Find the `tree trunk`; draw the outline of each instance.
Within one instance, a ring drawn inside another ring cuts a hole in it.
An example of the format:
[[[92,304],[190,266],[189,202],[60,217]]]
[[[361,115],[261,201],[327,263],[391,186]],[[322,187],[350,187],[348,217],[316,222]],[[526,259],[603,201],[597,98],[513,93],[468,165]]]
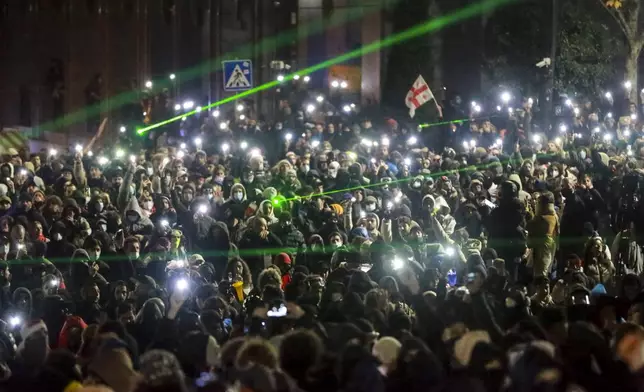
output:
[[[643,42],[630,42],[628,55],[626,59],[625,68],[625,80],[630,81],[632,86],[632,87],[629,93],[629,98],[630,102],[637,104],[638,100],[638,63],[639,56],[641,52]]]

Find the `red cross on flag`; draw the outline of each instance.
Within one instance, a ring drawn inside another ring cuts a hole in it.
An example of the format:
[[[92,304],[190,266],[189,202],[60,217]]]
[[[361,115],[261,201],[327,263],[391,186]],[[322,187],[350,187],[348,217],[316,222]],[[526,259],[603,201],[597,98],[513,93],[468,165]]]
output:
[[[415,114],[415,110],[430,100],[434,100],[437,109],[439,113],[440,117],[442,117],[442,111],[428,85],[422,76],[423,75],[419,75],[407,95],[405,100],[406,106],[410,108],[409,115],[413,118]]]

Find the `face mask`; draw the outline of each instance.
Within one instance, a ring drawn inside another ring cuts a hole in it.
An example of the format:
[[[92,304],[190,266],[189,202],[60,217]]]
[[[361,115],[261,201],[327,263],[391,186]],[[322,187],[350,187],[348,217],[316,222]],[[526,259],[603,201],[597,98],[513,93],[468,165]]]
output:
[[[188,202],[192,201],[193,197],[193,195],[189,193],[187,194],[183,194],[183,198],[184,202]]]
[[[247,175],[245,176],[244,177],[244,181],[248,183],[249,183],[253,182],[254,178],[255,177],[251,175]]]
[[[337,170],[329,169],[328,174],[330,178],[336,178],[337,174]]]
[[[580,151],[579,155],[582,160],[585,160],[586,158],[586,153],[583,149],[582,151]]]
[[[224,177],[225,176],[217,176],[215,177],[214,178],[214,182],[221,183],[223,183]]]
[[[331,244],[332,248],[335,249],[339,248],[343,245],[342,244],[340,241],[336,241]]]
[[[53,239],[56,241],[61,241],[62,239],[62,234],[60,233],[56,233],[53,235]]]
[[[99,213],[103,211],[104,205],[103,203],[97,203],[96,205],[96,209]]]
[[[308,165],[302,165],[300,168],[301,172],[305,173],[306,174],[310,170],[310,166]]]
[[[370,203],[365,206],[365,210],[369,212],[371,212],[375,211],[376,207],[375,204]]]
[[[81,231],[81,235],[84,237],[88,237],[92,234],[92,230],[90,228],[89,230],[85,230]]]
[[[152,176],[153,174],[153,168],[149,167],[151,168],[147,168],[147,172],[148,176]]]
[[[107,225],[105,224],[101,224],[100,226],[102,231],[105,232],[107,232]]]
[[[143,203],[143,205],[144,209],[149,210],[151,210],[153,207],[154,203],[151,201],[147,201]]]
[[[139,257],[139,252],[128,253],[128,258],[131,260],[138,259]]]
[[[129,222],[133,223],[137,221],[138,220],[138,216],[134,215],[127,215],[126,217]]]
[[[557,177],[559,174],[559,172],[554,170],[552,172],[552,177]]]
[[[208,200],[212,200],[212,199],[214,195],[212,193],[208,193],[207,195],[206,193],[206,197]]]
[[[243,192],[234,192],[233,195],[233,199],[236,201],[242,201],[243,197]]]
[[[89,252],[89,254],[92,260],[98,260],[100,257],[101,253],[100,251],[98,252]]]
[[[279,124],[276,124],[276,129],[278,130],[282,130],[283,127],[281,123],[277,123]]]

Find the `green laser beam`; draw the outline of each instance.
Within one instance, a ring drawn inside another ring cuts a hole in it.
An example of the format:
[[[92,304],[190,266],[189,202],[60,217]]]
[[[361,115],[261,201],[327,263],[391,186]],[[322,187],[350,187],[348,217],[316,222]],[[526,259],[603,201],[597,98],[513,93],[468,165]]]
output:
[[[394,45],[441,29],[447,26],[490,11],[502,5],[515,1],[516,0],[487,0],[482,2],[468,6],[449,15],[444,16],[434,20],[417,25],[388,37],[363,46],[355,50],[306,68],[302,70],[285,76],[283,81],[272,81],[224,99],[197,110],[193,110],[149,126],[138,129],[137,133],[141,135],[148,131],[180,120],[185,117],[190,116],[209,109],[276,87],[285,81],[293,80],[297,76],[303,76],[362,56]]]
[[[356,19],[364,17],[361,7],[345,9],[345,12],[337,12],[327,19],[323,18],[317,19],[306,25],[280,33],[272,37],[265,38],[256,44],[250,43],[231,53],[223,55],[216,59],[211,60],[183,71],[175,72],[176,80],[187,81],[200,77],[206,69],[212,72],[219,71],[222,66],[221,61],[232,60],[248,57],[255,57],[255,47],[259,46],[264,51],[291,44],[294,40],[303,39],[310,35],[318,33],[328,28],[333,28]],[[130,91],[103,100],[95,105],[89,106],[54,120],[36,126],[35,130],[40,131],[61,128],[78,122],[85,121],[92,116],[101,114],[104,106],[108,100],[111,110],[116,109],[133,102],[137,101],[139,93],[144,91]],[[159,82],[157,79],[154,83],[154,90],[172,86],[174,82]],[[383,1],[373,8],[368,9],[373,12],[378,12],[385,6]],[[401,0],[393,0],[394,4]]]

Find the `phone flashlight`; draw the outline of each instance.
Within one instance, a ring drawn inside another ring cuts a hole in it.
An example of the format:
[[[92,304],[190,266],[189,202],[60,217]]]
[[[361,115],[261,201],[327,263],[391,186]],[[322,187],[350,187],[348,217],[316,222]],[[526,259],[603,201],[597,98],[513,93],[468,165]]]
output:
[[[10,316],[9,322],[10,326],[15,328],[22,324],[22,320],[21,317],[17,316],[12,316],[11,318]]]
[[[399,258],[395,257],[392,262],[392,266],[394,270],[398,270],[402,268],[404,266],[404,262]]]
[[[188,283],[187,279],[183,278],[179,278],[181,279],[178,279],[175,285],[175,288],[180,291],[184,291],[188,289]]]
[[[205,205],[203,204],[198,207],[198,212],[202,214],[203,214],[207,213],[208,209],[209,208]]]

